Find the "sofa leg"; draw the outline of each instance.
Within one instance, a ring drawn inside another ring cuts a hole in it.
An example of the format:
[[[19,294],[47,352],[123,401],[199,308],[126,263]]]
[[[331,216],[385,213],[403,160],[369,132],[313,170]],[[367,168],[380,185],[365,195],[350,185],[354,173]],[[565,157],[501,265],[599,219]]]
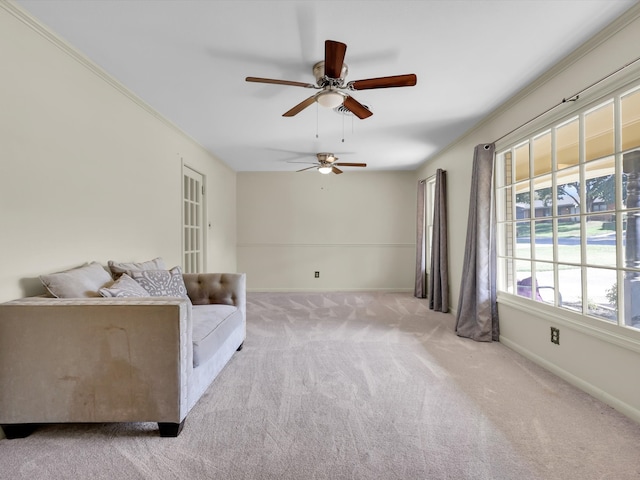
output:
[[[244,343],[245,342],[241,343],[237,349],[237,351],[241,351],[243,348]]]
[[[162,422],[158,422],[159,431],[161,437],[177,437],[182,430],[186,419],[185,418],[182,422],[178,423]]]
[[[2,424],[1,426],[7,439],[11,439],[26,438],[37,428],[37,424]]]

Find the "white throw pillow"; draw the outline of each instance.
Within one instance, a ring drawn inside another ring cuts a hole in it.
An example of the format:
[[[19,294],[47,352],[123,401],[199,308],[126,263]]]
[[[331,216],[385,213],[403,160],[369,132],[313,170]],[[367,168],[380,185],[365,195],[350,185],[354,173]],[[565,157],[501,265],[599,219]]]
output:
[[[82,266],[60,272],[40,276],[41,281],[50,294],[59,298],[73,298],[100,297],[99,289],[105,286],[111,282],[112,278],[102,265],[96,262],[92,262]]]
[[[124,273],[129,271],[148,270],[166,270],[165,263],[161,257],[156,257],[155,259],[143,262],[134,263],[136,262],[127,263],[117,262],[109,260],[107,264],[114,280],[116,280]]]
[[[139,284],[127,274],[122,274],[119,278],[108,287],[100,288],[99,293],[104,297],[147,297],[151,295]]]

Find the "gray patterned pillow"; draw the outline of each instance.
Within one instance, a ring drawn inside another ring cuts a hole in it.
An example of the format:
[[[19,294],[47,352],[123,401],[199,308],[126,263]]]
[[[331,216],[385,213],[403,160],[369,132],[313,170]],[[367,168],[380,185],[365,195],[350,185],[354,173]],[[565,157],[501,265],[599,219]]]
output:
[[[127,273],[152,296],[163,296],[188,298],[182,274],[181,268],[177,266],[169,270],[148,270],[128,271]]]
[[[104,297],[149,297],[150,295],[145,289],[127,274],[122,274],[119,278],[108,287],[100,288],[99,293]]]
[[[116,280],[125,272],[137,270],[166,270],[165,263],[161,257],[157,257],[148,261],[136,263],[122,263],[109,260],[107,264],[114,280]]]

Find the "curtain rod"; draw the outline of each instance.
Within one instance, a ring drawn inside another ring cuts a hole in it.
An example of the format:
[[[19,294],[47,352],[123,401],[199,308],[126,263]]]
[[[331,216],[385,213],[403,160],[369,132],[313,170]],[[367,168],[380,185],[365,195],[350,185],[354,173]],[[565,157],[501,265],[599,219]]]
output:
[[[575,94],[565,98],[560,102],[539,114],[503,135],[493,142],[494,144],[505,138],[520,129],[530,124],[541,117],[549,113],[565,103],[577,101],[581,94],[605,81],[627,68],[640,61],[640,56],[615,70],[599,80],[584,88]]]

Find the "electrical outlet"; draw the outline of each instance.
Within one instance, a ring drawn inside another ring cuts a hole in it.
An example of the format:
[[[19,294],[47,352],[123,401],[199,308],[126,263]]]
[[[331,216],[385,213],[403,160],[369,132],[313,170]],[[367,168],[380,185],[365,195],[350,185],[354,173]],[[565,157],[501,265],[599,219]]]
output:
[[[552,327],[551,328],[551,343],[553,343],[557,345],[559,345],[559,339],[560,333],[558,328]]]
[[[320,277],[320,273],[319,271],[315,271],[314,276],[315,278],[319,278]]]

